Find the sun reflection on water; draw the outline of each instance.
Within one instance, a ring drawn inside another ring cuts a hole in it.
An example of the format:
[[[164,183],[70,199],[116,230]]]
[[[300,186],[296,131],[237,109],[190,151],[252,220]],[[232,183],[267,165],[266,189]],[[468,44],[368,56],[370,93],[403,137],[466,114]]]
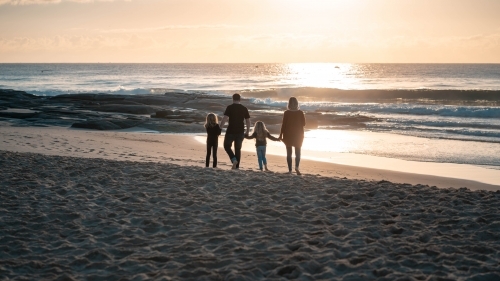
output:
[[[362,146],[365,142],[362,135],[355,133],[351,131],[341,130],[312,130],[306,132],[302,148],[306,150],[315,151],[334,152],[345,153],[362,150]],[[270,144],[276,144],[272,142],[267,142]]]
[[[359,87],[360,80],[354,75],[355,67],[353,64],[345,63],[291,63],[286,65],[283,70],[283,74],[288,77],[290,84],[299,85],[303,87],[334,88],[345,89]]]

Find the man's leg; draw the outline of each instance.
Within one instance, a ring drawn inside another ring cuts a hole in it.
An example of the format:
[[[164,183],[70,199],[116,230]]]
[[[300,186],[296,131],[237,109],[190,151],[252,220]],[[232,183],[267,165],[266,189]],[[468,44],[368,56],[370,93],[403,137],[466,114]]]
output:
[[[234,152],[232,150],[232,144],[234,140],[232,134],[227,134],[227,132],[224,138],[224,145],[223,143],[224,149],[228,155],[231,162],[233,162],[233,159],[236,159]]]
[[[235,168],[239,168],[239,165],[241,161],[241,151],[242,143],[244,139],[244,134],[237,134],[239,135],[234,135],[235,137],[234,141],[235,151],[235,156],[238,162],[238,163]]]

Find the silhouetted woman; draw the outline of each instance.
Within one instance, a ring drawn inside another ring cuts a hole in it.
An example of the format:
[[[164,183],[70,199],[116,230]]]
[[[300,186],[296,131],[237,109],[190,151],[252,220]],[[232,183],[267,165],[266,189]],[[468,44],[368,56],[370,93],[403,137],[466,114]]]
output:
[[[281,139],[286,146],[287,154],[287,160],[289,171],[289,173],[292,173],[292,147],[296,148],[295,149],[295,170],[298,175],[300,175],[299,167],[301,154],[301,147],[303,142],[304,136],[305,116],[303,111],[299,110],[299,105],[297,100],[294,96],[289,99],[287,109],[284,113],[279,139]]]

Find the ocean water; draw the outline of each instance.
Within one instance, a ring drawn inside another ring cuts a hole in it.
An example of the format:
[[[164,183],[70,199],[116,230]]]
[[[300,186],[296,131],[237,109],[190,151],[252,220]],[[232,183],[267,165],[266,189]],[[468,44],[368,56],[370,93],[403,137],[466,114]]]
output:
[[[253,103],[264,104],[282,111],[289,96],[298,96],[303,110],[321,112],[325,114],[362,115],[373,117],[377,120],[358,130],[366,132],[389,133],[398,137],[397,149],[388,149],[389,145],[379,144],[380,150],[372,143],[360,140],[357,147],[345,152],[374,155],[408,160],[470,164],[500,169],[500,64],[355,64],[325,63],[321,64],[0,64],[0,88],[22,90],[36,95],[47,96],[78,93],[101,93],[134,95],[149,94],[163,94],[173,91],[193,92],[220,95],[241,92]],[[412,140],[416,137],[424,141],[430,140],[432,144],[426,149],[416,149],[415,141],[407,141],[399,138],[405,136]],[[325,126],[319,130],[345,130],[346,128]],[[336,134],[323,133],[322,137],[334,139]],[[309,133],[312,143],[317,134]],[[450,140],[445,142],[436,140]]]

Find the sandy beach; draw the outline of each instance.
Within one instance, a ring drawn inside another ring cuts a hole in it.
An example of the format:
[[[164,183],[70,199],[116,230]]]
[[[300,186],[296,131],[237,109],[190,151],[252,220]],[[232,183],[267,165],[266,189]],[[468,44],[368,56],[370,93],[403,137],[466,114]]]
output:
[[[1,276],[5,280],[288,280],[499,280],[500,193],[462,189],[443,189],[428,186],[345,179],[307,175],[295,178],[285,174],[213,169],[164,163],[153,163],[9,152],[2,151],[0,155],[3,174],[1,181]]]
[[[156,134],[134,131],[94,131],[54,127],[21,127],[2,122],[0,162],[2,167],[0,223],[2,248],[0,272],[3,280],[274,280],[498,280],[500,264],[500,192],[479,189],[499,190],[497,186],[460,180],[304,160],[302,164],[304,176],[286,175],[286,162],[282,156],[269,155],[268,160],[274,173],[257,172],[254,153],[244,151],[241,171],[231,170],[223,149],[219,148],[220,169],[204,168],[204,146],[191,134]]]
[[[112,131],[98,131],[74,129],[61,127],[36,127],[12,126],[9,122],[0,122],[2,133],[0,137],[1,150],[36,153],[52,155],[134,161],[172,163],[182,165],[205,166],[205,144],[199,141],[199,134],[157,134],[145,129],[135,128],[130,130]],[[384,169],[375,169],[352,165],[345,165],[302,159],[301,164],[301,171],[306,174],[372,181],[388,181],[398,183],[420,184],[445,188],[460,188],[464,187],[474,190],[487,190],[494,191],[499,190],[500,186],[454,178],[434,176],[423,174],[407,173]],[[244,145],[246,149],[242,151],[242,170],[254,170],[258,167],[252,141],[245,141]],[[285,157],[277,155],[267,155],[270,169],[275,172],[284,174],[287,170]],[[231,166],[223,149],[221,136],[218,150],[219,160],[219,168],[229,170]]]
[[[500,281],[500,16],[500,0],[471,1],[321,0],[314,1],[266,0],[262,1],[208,0],[0,0],[0,281],[182,281],[255,280],[286,281]]]

